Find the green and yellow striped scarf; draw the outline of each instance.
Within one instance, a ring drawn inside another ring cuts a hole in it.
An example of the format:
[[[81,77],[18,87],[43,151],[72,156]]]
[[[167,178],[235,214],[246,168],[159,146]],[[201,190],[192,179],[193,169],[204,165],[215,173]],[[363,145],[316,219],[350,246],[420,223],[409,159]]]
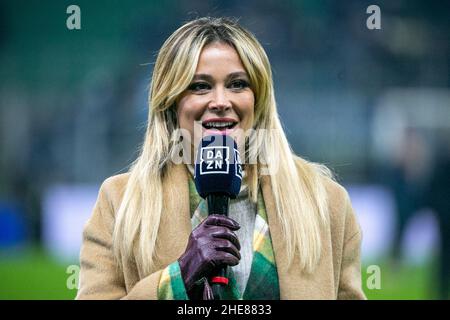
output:
[[[276,300],[280,298],[279,293],[279,286],[277,270],[269,229],[267,215],[261,190],[259,190],[257,199],[257,212],[253,235],[253,258],[250,273],[246,287],[243,293],[239,292],[232,269],[228,268],[228,273],[229,283],[224,292],[225,299],[230,300]],[[158,287],[158,299],[163,300],[188,300],[178,263],[177,261],[164,268]],[[205,219],[208,215],[207,206],[206,201],[199,196],[197,192],[193,181],[189,178],[189,187],[191,218],[192,227],[193,229]]]

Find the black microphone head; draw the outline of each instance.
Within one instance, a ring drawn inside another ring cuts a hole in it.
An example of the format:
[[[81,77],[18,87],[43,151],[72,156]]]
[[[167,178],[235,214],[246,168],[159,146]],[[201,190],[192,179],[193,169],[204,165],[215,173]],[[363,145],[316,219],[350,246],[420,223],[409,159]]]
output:
[[[240,190],[242,179],[242,168],[241,161],[237,145],[233,138],[227,135],[211,135],[204,137],[198,147],[195,165],[194,179],[197,190],[200,196],[204,198],[211,194],[219,194],[228,196],[231,198],[236,198]]]

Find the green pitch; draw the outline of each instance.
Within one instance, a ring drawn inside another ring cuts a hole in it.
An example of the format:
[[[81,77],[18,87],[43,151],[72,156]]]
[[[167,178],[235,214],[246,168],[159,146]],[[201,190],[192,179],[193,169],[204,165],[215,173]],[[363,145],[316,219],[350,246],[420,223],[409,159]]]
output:
[[[56,261],[40,249],[34,248],[13,255],[0,253],[0,299],[74,299],[77,289],[69,289],[68,285],[73,287],[73,272],[68,272],[69,265],[78,264],[75,262],[64,264]],[[362,267],[362,281],[364,291],[369,299],[436,299],[435,279],[432,277],[436,274],[433,262],[422,265],[403,265],[395,267],[389,263],[385,262],[378,265],[381,272],[380,289],[368,289],[371,273],[367,272],[367,265]]]

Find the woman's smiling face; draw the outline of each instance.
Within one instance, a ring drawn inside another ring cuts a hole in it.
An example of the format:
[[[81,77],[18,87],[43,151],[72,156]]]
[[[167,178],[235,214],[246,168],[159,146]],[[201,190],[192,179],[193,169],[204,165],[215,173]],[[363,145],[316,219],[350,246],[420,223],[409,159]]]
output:
[[[232,136],[241,145],[245,132],[252,127],[254,114],[254,93],[250,86],[249,78],[236,50],[232,46],[221,43],[213,43],[204,47],[201,53],[194,77],[189,86],[180,96],[177,100],[177,115],[180,128],[188,131],[192,142],[195,146],[203,136],[213,134],[226,134]]]

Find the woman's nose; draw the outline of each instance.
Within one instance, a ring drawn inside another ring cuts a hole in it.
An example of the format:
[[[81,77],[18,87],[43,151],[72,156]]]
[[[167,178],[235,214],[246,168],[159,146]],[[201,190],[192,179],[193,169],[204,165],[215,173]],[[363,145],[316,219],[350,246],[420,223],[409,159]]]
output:
[[[229,109],[233,106],[232,105],[224,89],[220,88],[219,88],[215,90],[213,97],[208,106],[210,110],[224,111],[225,110]]]

